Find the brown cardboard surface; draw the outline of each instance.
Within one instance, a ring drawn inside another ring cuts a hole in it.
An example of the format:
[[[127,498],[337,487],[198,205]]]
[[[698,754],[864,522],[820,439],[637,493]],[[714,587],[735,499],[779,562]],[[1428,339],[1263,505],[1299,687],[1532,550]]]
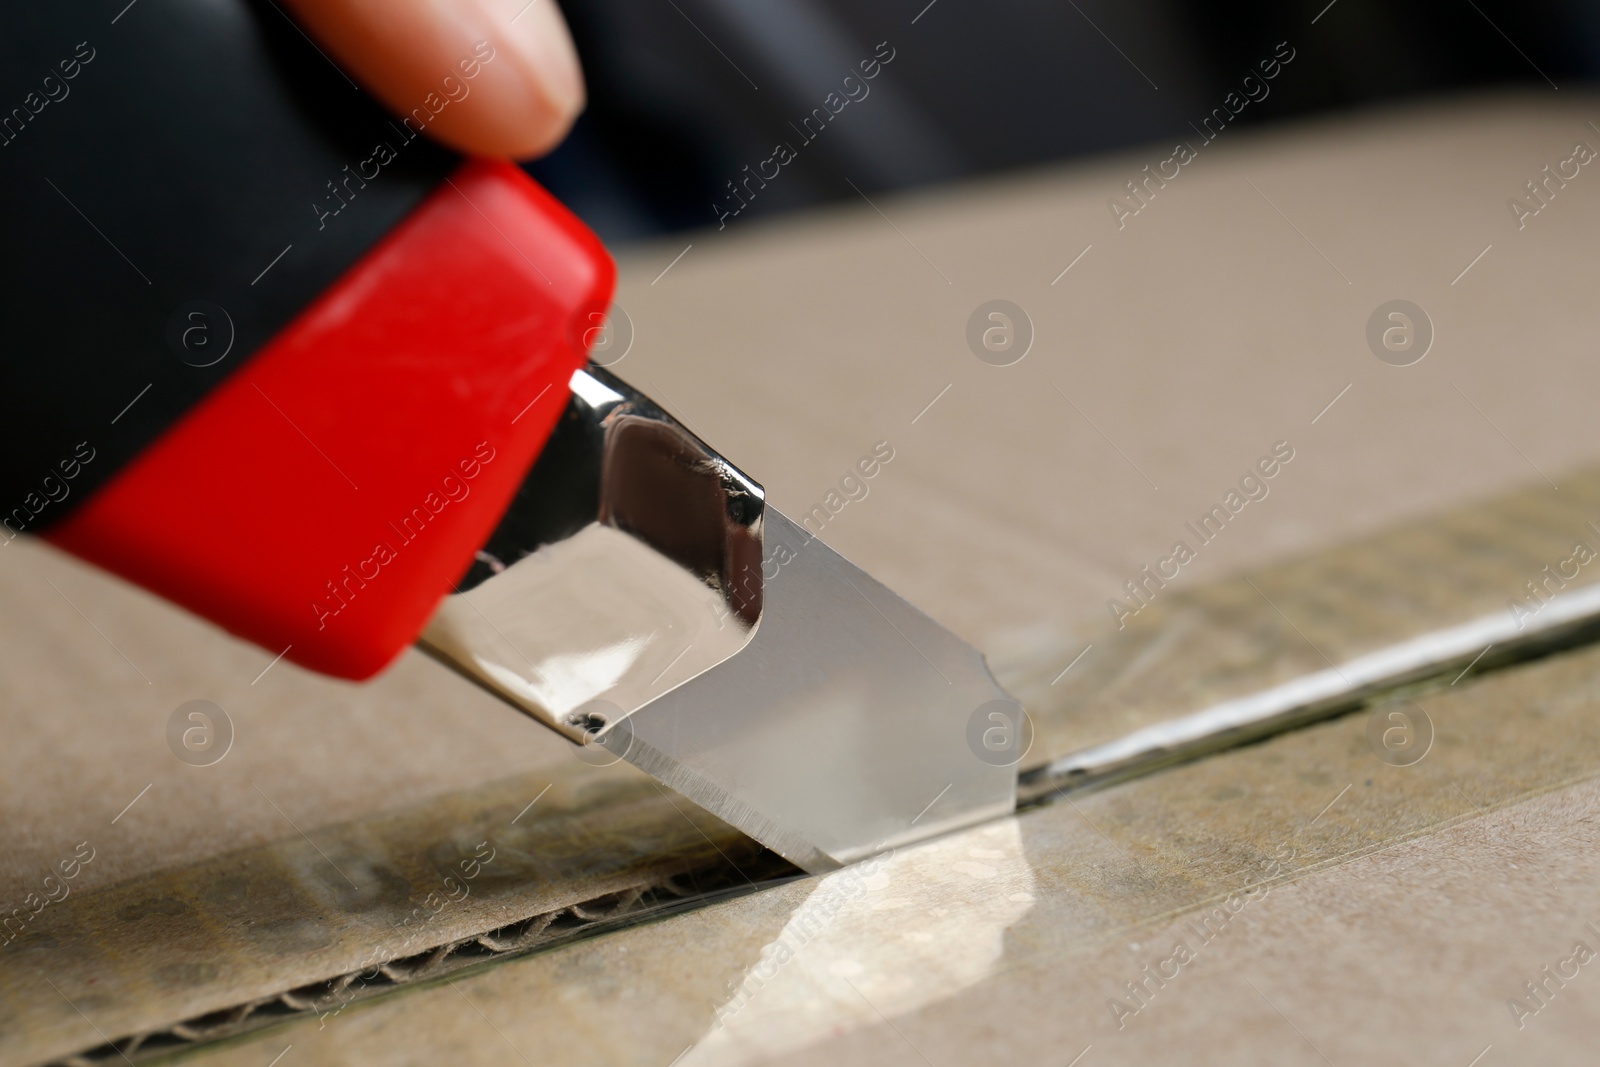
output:
[[[1298,449],[1271,489],[1182,574],[1192,584],[1260,560],[1307,550],[1508,485],[1537,480],[1598,456],[1588,410],[1600,369],[1587,355],[1592,330],[1589,255],[1600,199],[1578,180],[1520,233],[1504,202],[1561,147],[1586,134],[1593,99],[1485,98],[1220,140],[1119,232],[1105,205],[1151,153],[880,203],[797,220],[694,234],[685,257],[658,279],[681,245],[626,251],[618,300],[634,321],[634,346],[615,370],[664,401],[767,486],[772,500],[796,514],[808,510],[877,439],[890,440],[897,456],[825,529],[828,541],[1005,664],[1022,650],[1031,664],[1075,652],[1069,623],[1107,620],[1104,604],[1280,438]],[[251,684],[271,658],[39,546],[16,542],[0,553],[0,594],[9,607],[0,644],[0,709],[8,719],[0,816],[13,830],[0,861],[0,889],[11,897],[150,786],[85,875],[92,884],[280,836],[290,825],[332,822],[567,757],[562,744],[413,654],[367,688],[328,682],[281,663]],[[1365,349],[1365,318],[1379,302],[1404,294],[1427,308],[1438,330],[1433,351],[1412,368],[1386,366]],[[1035,349],[1014,367],[988,367],[966,350],[964,323],[975,304],[999,294],[1022,304],[1036,323]],[[212,769],[183,766],[166,751],[165,721],[180,702],[211,698],[237,720],[236,750]],[[1495,247],[1453,286],[1450,282],[1489,243]],[[1344,272],[1349,284],[1294,229],[1298,227]],[[1094,247],[1052,286],[1086,244]]]
[[[1368,715],[1350,716],[1081,798],[1053,804],[848,869],[354,1008],[322,1029],[309,1019],[198,1058],[216,1067],[261,1063],[292,1043],[297,1062],[502,1062],[518,1052],[532,1063],[662,1065],[1070,1062],[1092,1046],[1082,1063],[1466,1063],[1492,1045],[1490,1063],[1590,1063],[1600,995],[1587,964],[1535,1001],[1524,986],[1573,956],[1577,941],[1599,952],[1600,732],[1595,710],[1600,653],[1592,649],[1482,677],[1419,701],[1435,728],[1432,750],[1409,767],[1384,764],[1367,741]]]
[[[98,1059],[224,1039],[301,1014],[318,1017],[319,1030],[355,1003],[506,958],[709,904],[731,892],[768,890],[792,871],[739,834],[639,776],[570,762],[393,806],[376,814],[79,892],[24,922],[0,980],[0,1058],[28,1062],[87,1047],[85,1024],[119,1045]],[[1037,734],[1023,770],[1209,701],[1255,694],[1337,655],[1340,661],[1504,607],[1505,593],[1569,549],[1600,497],[1600,472],[1563,473],[1564,490],[1524,489],[1173,595],[1119,634],[1095,636],[1096,657],[1061,684],[1025,688]],[[1462,771],[1498,798],[1526,796],[1590,772],[1589,721],[1571,711],[1555,726],[1461,701],[1479,675],[1547,656],[1538,691],[1586,699],[1591,647],[1547,642],[1520,652],[1502,644],[1465,650],[1459,662],[1322,711],[1325,716],[1403,696],[1414,701],[1438,695],[1477,718],[1436,739]],[[1452,817],[1425,797],[1402,793],[1403,808],[1343,843],[1339,859],[1436,826]],[[1128,922],[1193,905],[1194,882],[1168,878],[1169,894],[1156,902],[1129,891],[1107,902],[1130,910]],[[1434,737],[1406,718],[1377,723],[1399,755],[1431,754]],[[936,862],[911,861],[901,876],[931,901],[954,889]],[[1041,785],[1025,773],[1029,804],[1067,785],[1069,806],[1106,780],[1054,779]],[[1192,796],[1166,796],[1154,781],[1135,794],[1157,809],[1194,816]],[[806,932],[819,908],[830,915],[849,899],[810,904],[785,926]],[[1147,831],[1156,840],[1193,838],[1197,828],[1170,820]],[[1242,848],[1250,800],[1219,831]],[[1283,767],[1246,762],[1244,775],[1271,781]],[[865,866],[817,900],[862,884]],[[1541,750],[1549,733],[1562,739],[1551,756]],[[971,914],[982,917],[994,901],[976,900]],[[1196,862],[1191,847],[1169,866]],[[1598,626],[1575,638],[1593,644]],[[935,847],[908,856],[943,856]]]
[[[987,649],[1007,677],[1030,677],[1078,652],[1082,627],[1107,622],[1105,603],[1281,440],[1296,456],[1177,580],[1173,593],[1258,562],[1329,545],[1508,485],[1543,483],[1600,456],[1587,409],[1600,375],[1592,360],[1592,245],[1600,198],[1579,179],[1519,232],[1504,201],[1587,132],[1595,100],[1492,97],[1220,140],[1119,231],[1105,201],[1168,149],[758,226],[735,226],[624,254],[620,302],[634,323],[634,346],[614,370],[656,397],[766,485],[777,506],[798,514],[823,501],[852,463],[885,439],[896,456],[823,530],[826,539],[932,614]],[[564,743],[413,654],[367,688],[315,679],[244,645],[35,544],[0,549],[0,711],[10,743],[0,753],[1,891],[17,903],[82,840],[98,850],[75,884],[84,891],[280,840],[317,842],[320,830],[572,761]],[[1038,335],[1025,360],[1004,369],[981,363],[965,346],[966,319],[978,303],[999,296],[1024,307]],[[1366,349],[1365,320],[1378,304],[1401,296],[1426,308],[1438,335],[1422,363],[1397,369]],[[167,717],[195,697],[220,703],[236,725],[234,749],[213,767],[183,765],[166,748]],[[713,952],[703,966],[740,973]]]
[[[1600,216],[1600,190],[1575,181],[1520,233],[1505,202],[1574,140],[1594,137],[1595,100],[1548,93],[1409,107],[1217,141],[1120,231],[1106,202],[1169,147],[962,188],[902,196],[810,217],[690,235],[680,242],[626,253],[618,299],[633,321],[635,342],[615,371],[660,396],[768,488],[771,500],[790,513],[807,512],[878,439],[891,441],[897,456],[826,528],[825,538],[889,585],[998,655],[1065,620],[1106,615],[1104,604],[1282,439],[1297,449],[1270,492],[1182,573],[1184,584],[1343,539],[1513,484],[1539,481],[1597,456],[1588,405],[1600,371],[1587,356],[1593,331],[1592,242]],[[1413,367],[1386,366],[1366,347],[1365,322],[1378,305],[1396,297],[1420,303],[1436,325],[1433,350]],[[966,319],[982,300],[1013,300],[1033,319],[1037,340],[1023,361],[1003,369],[981,363],[966,346]]]

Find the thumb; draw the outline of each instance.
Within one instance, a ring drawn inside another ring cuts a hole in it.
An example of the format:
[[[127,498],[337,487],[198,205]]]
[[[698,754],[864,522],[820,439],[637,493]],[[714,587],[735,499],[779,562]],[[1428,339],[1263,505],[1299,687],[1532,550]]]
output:
[[[561,140],[584,105],[584,89],[576,53],[556,0],[284,0],[299,22],[349,76],[402,117],[421,107],[427,134],[458,150],[480,156],[522,158],[546,153]]]

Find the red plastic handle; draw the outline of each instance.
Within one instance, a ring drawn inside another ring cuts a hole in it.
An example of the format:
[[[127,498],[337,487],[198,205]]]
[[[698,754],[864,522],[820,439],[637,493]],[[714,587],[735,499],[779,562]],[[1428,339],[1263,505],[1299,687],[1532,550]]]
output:
[[[511,164],[475,161],[466,164],[342,278],[76,512],[48,533],[48,541],[194,611],[253,643],[314,670],[355,680],[371,676],[410,644],[489,535],[567,403],[570,374],[584,362],[589,330],[610,301],[615,269],[595,235]]]

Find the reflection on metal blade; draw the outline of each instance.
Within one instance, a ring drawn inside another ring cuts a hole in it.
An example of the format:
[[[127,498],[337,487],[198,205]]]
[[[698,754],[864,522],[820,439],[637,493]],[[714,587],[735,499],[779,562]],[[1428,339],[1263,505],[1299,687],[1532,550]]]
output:
[[[1019,709],[992,678],[980,654],[769,506],[765,516],[765,608],[752,640],[732,658],[655,699],[615,727],[605,746],[808,871],[826,871],[879,851],[1006,813],[1013,809],[1024,724]]]

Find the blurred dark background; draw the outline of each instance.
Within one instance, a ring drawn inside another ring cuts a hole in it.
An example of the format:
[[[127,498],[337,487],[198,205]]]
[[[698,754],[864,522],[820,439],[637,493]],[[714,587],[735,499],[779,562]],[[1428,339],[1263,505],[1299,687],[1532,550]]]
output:
[[[1399,4],[1379,0],[564,0],[587,76],[590,104],[567,143],[529,170],[610,242],[717,224],[738,203],[726,183],[742,179],[787,142],[797,156],[726,224],[865,193],[944,181],[1162,140],[1195,139],[1196,126],[1286,41],[1295,59],[1267,84],[1269,95],[1247,105],[1230,126],[1496,86],[1526,86],[1544,92],[1580,90],[1600,69],[1600,4],[1593,0],[1441,0]],[[894,51],[863,97],[844,106],[810,142],[798,128],[884,42]]]

